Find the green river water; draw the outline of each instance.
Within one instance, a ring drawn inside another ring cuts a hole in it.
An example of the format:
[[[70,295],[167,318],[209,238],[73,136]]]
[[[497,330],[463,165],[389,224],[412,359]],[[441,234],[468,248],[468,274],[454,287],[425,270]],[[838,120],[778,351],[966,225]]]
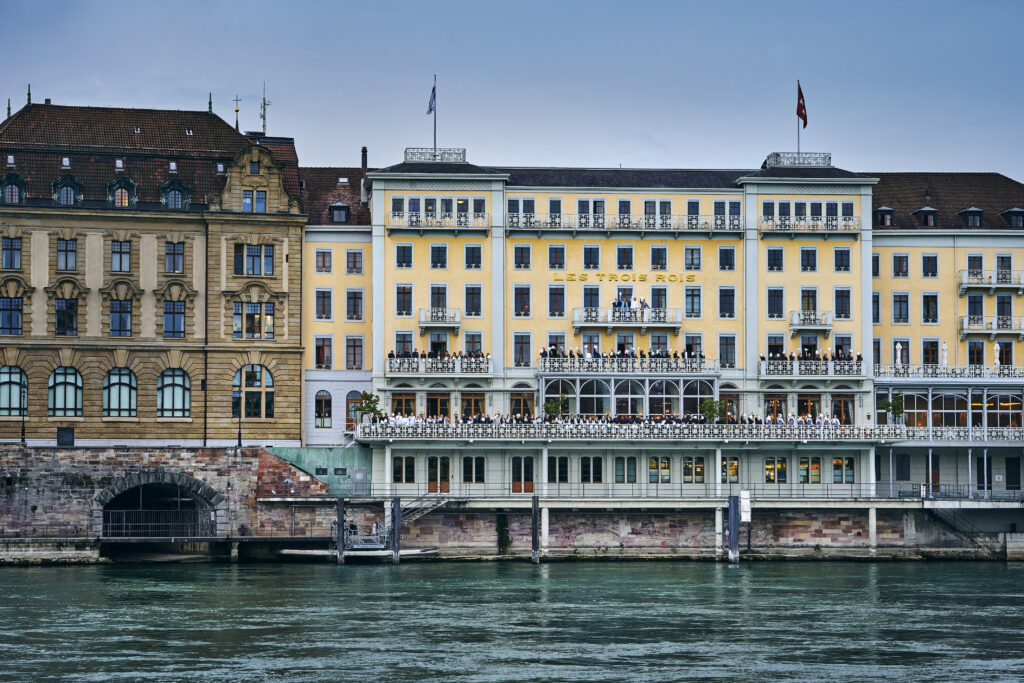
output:
[[[403,565],[255,564],[112,565],[0,569],[0,679],[24,681],[49,679],[250,681],[255,680],[677,680],[711,678],[738,680],[1024,680],[1024,565],[997,563],[746,563],[738,567],[702,562],[564,562],[535,566],[520,562],[480,563],[408,563]]]

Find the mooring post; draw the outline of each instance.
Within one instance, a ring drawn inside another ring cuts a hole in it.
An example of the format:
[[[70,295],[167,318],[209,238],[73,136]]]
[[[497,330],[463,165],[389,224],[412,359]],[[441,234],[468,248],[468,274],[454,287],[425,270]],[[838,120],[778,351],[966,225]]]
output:
[[[740,511],[740,501],[739,496],[729,496],[728,503],[729,507],[728,532],[729,538],[728,557],[730,564],[738,564],[739,560],[739,533]]]
[[[540,562],[539,551],[539,516],[539,495],[532,495],[532,508],[531,512],[532,532],[531,540],[532,544],[532,556],[531,554],[532,563],[537,564]]]
[[[400,560],[401,513],[401,509],[400,498],[396,497],[392,499],[392,556],[393,564],[399,564]]]
[[[345,560],[345,533],[346,529],[345,518],[345,502],[343,497],[337,498],[337,531],[336,538],[337,560],[337,564],[344,564]]]

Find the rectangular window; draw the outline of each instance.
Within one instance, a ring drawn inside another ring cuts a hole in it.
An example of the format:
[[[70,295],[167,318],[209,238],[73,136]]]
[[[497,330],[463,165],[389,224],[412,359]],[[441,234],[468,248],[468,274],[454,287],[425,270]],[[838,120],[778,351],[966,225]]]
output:
[[[723,319],[735,319],[735,289],[732,287],[723,287],[719,289],[719,317]]]
[[[872,253],[871,265],[872,269],[872,277],[876,278],[880,277],[880,257],[878,253]]]
[[[131,243],[128,241],[118,241],[116,240],[111,242],[111,272],[131,272],[130,261]]]
[[[817,310],[816,298],[817,292],[815,288],[801,288],[801,311],[809,311],[813,312]]]
[[[985,364],[984,356],[985,356],[984,341],[969,341],[967,350],[968,356],[968,364],[972,366],[981,366]]]
[[[684,337],[684,350],[689,354],[701,354],[703,349],[702,342],[702,338],[701,334],[686,334]]]
[[[252,212],[253,198],[253,190],[243,190],[242,212]]]
[[[76,336],[78,325],[78,299],[55,299],[55,335],[60,336]]]
[[[765,460],[765,484],[782,484],[787,483],[787,457],[767,457]]]
[[[772,335],[768,335],[767,340],[768,355],[771,357],[776,357],[781,356],[784,352],[784,335]]]
[[[531,364],[530,335],[525,333],[515,333],[513,342],[514,362],[515,367],[529,367]]]
[[[465,269],[480,269],[482,264],[482,249],[481,245],[466,245],[465,250]]]
[[[396,247],[396,268],[412,268],[413,262],[413,249],[411,244],[398,244]]]
[[[801,271],[806,272],[815,272],[817,268],[816,254],[817,256],[816,248],[812,247],[804,247],[800,249],[801,265]]]
[[[773,218],[775,214],[775,206],[774,202],[770,201],[763,201],[762,206],[762,217],[769,219]]]
[[[834,250],[834,270],[837,272],[848,272],[851,268],[851,250],[847,247],[836,247]]]
[[[565,245],[549,245],[548,250],[548,268],[552,270],[565,270]]]
[[[515,269],[520,270],[530,269],[531,265],[531,249],[530,245],[524,245],[518,244],[513,246],[514,266]]]
[[[21,268],[21,262],[22,238],[2,238],[2,267],[5,269],[11,269],[16,270]]]
[[[163,336],[166,338],[183,338],[185,329],[185,301],[165,301],[163,309]]]
[[[855,461],[854,457],[845,457],[836,456],[833,460],[833,483],[838,484],[853,484],[855,480],[854,469]]]
[[[23,301],[21,297],[0,297],[0,335],[22,335],[22,323]]]
[[[568,456],[553,456],[548,458],[548,468],[547,479],[548,483],[568,483]]]
[[[580,459],[580,483],[602,483],[603,477],[602,464],[603,460],[602,456],[582,456]]]
[[[363,337],[346,337],[346,370],[363,370]]]
[[[721,246],[719,249],[719,271],[734,271],[736,267],[735,252],[735,248],[731,246]]]
[[[894,454],[894,479],[897,481],[910,481],[910,456],[906,453]]]
[[[480,317],[482,314],[482,287],[479,285],[466,285],[465,290],[465,315],[468,317]]]
[[[768,271],[773,272],[780,272],[783,270],[784,252],[782,248],[776,247],[769,247],[767,250],[767,263]]]
[[[346,250],[346,274],[363,274],[363,254],[362,250]]]
[[[482,334],[478,332],[467,332],[465,335],[465,352],[471,354],[483,354],[482,339]]]
[[[614,475],[615,483],[620,484],[626,483],[631,484],[637,483],[637,458],[634,456],[619,456],[615,458],[615,471]]]
[[[319,273],[332,273],[332,250],[328,249],[317,249],[315,253],[315,270]]]
[[[430,307],[434,309],[447,309],[447,285],[431,285],[430,290]]]
[[[633,250],[632,246],[627,246],[619,245],[616,250],[617,256],[617,268],[620,270],[633,270]]]
[[[396,332],[395,337],[395,352],[400,355],[402,354],[411,353],[413,349],[412,343],[413,335],[409,332]]]
[[[651,270],[667,270],[667,246],[651,246]]]
[[[314,360],[316,369],[326,369],[328,370],[332,368],[332,338],[325,336],[317,336],[314,341],[315,347],[315,355]]]
[[[401,317],[411,316],[413,307],[412,300],[412,285],[396,285],[396,310],[395,315]]]
[[[836,319],[849,320],[851,317],[851,290],[847,288],[835,289],[834,296],[834,315]]]
[[[363,292],[360,290],[346,290],[346,319],[349,321],[359,321],[363,320]]]
[[[906,293],[895,293],[892,295],[893,315],[893,323],[909,323],[909,295]]]
[[[266,199],[267,195],[266,191],[260,191],[258,190],[254,192],[252,211],[258,213],[262,213],[266,212]]]
[[[434,244],[430,246],[430,265],[431,269],[447,269],[447,245],[442,245]]]
[[[651,287],[651,300],[650,304],[652,309],[663,309],[667,308],[667,287]]]
[[[583,286],[583,308],[600,308],[600,288],[597,286]]]
[[[872,292],[872,320],[873,324],[880,324],[880,292]]]
[[[733,335],[722,335],[719,339],[719,361],[722,368],[736,368],[736,337]]]
[[[262,335],[262,306],[258,303],[245,303],[245,339],[259,339]]]
[[[240,339],[243,335],[243,304],[240,302],[233,302],[233,338]]]
[[[768,319],[782,319],[784,316],[784,289],[780,287],[770,287],[767,291],[767,297]]]
[[[701,268],[701,248],[698,246],[687,246],[684,250],[684,268],[687,270],[699,271]]]
[[[799,484],[821,484],[821,460],[820,456],[801,456],[799,462]]]
[[[165,272],[180,274],[184,272],[184,242],[165,242]]]
[[[565,316],[565,290],[563,286],[550,286],[548,292],[548,313],[549,317],[554,317],[561,318]]]
[[[909,265],[908,267],[909,258],[907,254],[894,254],[892,260],[893,277],[898,277],[903,278],[908,277],[909,273]]]
[[[319,320],[329,320],[333,318],[332,299],[332,291],[329,289],[317,289],[315,292],[315,317]]]
[[[938,276],[937,258],[937,254],[924,254],[922,257],[922,276],[933,278]]]
[[[482,456],[463,456],[463,484],[480,483],[485,483],[485,458]]]
[[[529,317],[531,313],[530,308],[530,290],[529,286],[521,285],[514,286],[514,315],[517,317]]]
[[[984,315],[984,308],[982,295],[976,294],[972,294],[967,297],[967,312],[968,316],[977,318]]]
[[[109,335],[113,337],[126,337],[131,336],[132,300],[111,300],[110,302],[110,326]]]
[[[660,458],[656,456],[648,458],[649,464],[649,483],[653,484],[664,483],[666,484],[671,483],[671,458],[666,456]]]
[[[939,344],[938,340],[924,340],[922,343],[922,363],[928,365],[938,365],[939,361]]]
[[[583,265],[584,269],[591,270],[600,269],[600,246],[596,245],[584,245],[583,250]]]
[[[923,294],[922,299],[922,323],[927,324],[934,324],[938,323],[939,313],[938,294]]]
[[[686,287],[684,296],[685,312],[687,318],[701,318],[701,291],[699,287]]]

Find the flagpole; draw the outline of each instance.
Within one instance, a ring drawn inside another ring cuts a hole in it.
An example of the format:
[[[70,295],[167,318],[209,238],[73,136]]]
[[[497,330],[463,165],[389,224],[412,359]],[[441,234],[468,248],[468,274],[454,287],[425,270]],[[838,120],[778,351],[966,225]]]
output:
[[[434,160],[437,161],[437,136],[436,115],[437,111],[436,98],[436,73],[434,76],[434,101],[433,112],[434,120],[433,118],[434,132]]]
[[[799,160],[800,148],[800,126],[801,120],[799,116],[797,118],[797,135],[798,141],[797,150],[798,158]],[[800,91],[800,84],[798,79],[798,94]]]

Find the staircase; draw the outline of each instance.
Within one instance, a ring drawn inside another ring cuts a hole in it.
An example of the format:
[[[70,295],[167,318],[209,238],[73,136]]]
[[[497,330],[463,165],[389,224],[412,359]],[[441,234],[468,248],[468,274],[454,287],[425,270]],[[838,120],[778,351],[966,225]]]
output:
[[[964,542],[965,545],[988,551],[996,551],[1001,549],[1001,541],[998,533],[984,531],[980,529],[969,520],[966,515],[952,508],[932,508],[930,512],[935,520],[948,531]]]
[[[408,524],[433,511],[441,507],[447,503],[449,498],[446,494],[438,493],[428,493],[417,498],[402,506],[402,510],[401,515],[403,524]]]

